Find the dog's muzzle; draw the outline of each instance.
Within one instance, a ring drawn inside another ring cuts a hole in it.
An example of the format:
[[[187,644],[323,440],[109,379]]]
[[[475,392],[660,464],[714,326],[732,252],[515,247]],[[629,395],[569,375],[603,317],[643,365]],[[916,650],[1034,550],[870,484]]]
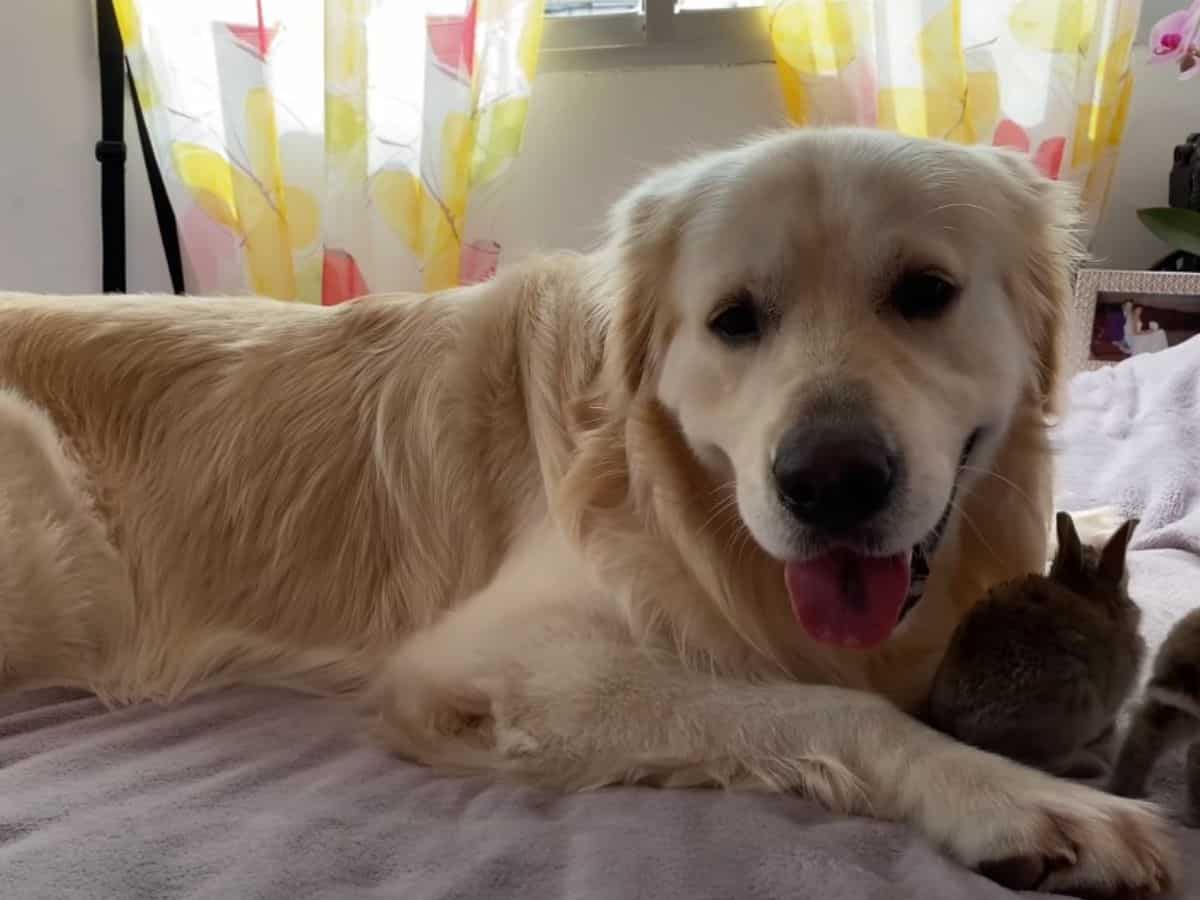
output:
[[[942,539],[951,514],[962,474],[983,433],[983,428],[976,428],[969,436],[963,447],[954,482],[946,505],[938,522],[922,541],[913,547],[910,567],[911,577],[909,591],[900,615],[901,622],[922,598],[930,571],[930,562]]]

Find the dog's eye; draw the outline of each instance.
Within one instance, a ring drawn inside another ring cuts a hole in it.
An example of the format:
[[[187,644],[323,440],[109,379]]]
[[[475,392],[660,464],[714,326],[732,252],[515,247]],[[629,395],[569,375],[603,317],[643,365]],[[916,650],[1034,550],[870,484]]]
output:
[[[742,344],[756,341],[761,333],[760,313],[753,296],[748,290],[742,290],[728,299],[709,320],[708,327],[715,335],[728,344]]]
[[[958,287],[942,275],[934,272],[913,272],[904,274],[893,286],[890,297],[890,304],[907,320],[926,320],[938,318],[947,310],[960,293]]]

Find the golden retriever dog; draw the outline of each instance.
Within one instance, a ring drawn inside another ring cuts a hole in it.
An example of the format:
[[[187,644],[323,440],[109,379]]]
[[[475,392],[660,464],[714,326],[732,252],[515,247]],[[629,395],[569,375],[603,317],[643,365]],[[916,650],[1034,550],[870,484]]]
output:
[[[1045,427],[1059,378],[1058,347],[1076,252],[1071,198],[1014,154],[834,128],[783,133],[689,161],[648,178],[616,207],[608,240],[593,254],[550,257],[511,267],[490,282],[427,296],[378,297],[331,309],[258,300],[4,295],[0,300],[0,672],[5,688],[81,685],[114,702],[165,698],[240,681],[355,694],[389,749],[445,770],[491,771],[573,790],[622,782],[803,792],[836,810],[908,822],[956,859],[1012,886],[1094,894],[1165,891],[1172,869],[1170,842],[1153,810],[955,743],[913,719],[955,623],[989,583],[1045,566],[1052,485]],[[908,610],[913,551],[932,558],[923,597]]]

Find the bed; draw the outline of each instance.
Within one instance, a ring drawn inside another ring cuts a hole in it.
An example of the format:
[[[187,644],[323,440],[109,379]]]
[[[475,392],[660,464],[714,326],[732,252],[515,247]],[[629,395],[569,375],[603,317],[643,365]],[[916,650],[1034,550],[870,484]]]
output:
[[[915,834],[899,825],[827,815],[804,799],[714,792],[613,789],[577,796],[560,796],[479,778],[443,779],[391,758],[360,740],[350,713],[337,702],[249,688],[205,696],[168,710],[147,705],[108,711],[86,694],[50,690],[0,699],[0,898],[77,898],[397,898],[425,900],[567,897],[583,900],[761,898],[998,900],[1015,895],[947,861]],[[1059,462],[1059,505],[1074,509],[1110,503],[1143,518],[1131,554],[1132,589],[1145,610],[1144,631],[1153,647],[1182,612],[1200,603],[1200,338],[1180,346],[1076,377],[1070,388],[1069,412],[1054,433]],[[1178,828],[1187,876],[1178,896],[1200,896],[1200,833]],[[1172,810],[1182,800],[1180,755],[1174,755],[1152,780],[1154,795]]]

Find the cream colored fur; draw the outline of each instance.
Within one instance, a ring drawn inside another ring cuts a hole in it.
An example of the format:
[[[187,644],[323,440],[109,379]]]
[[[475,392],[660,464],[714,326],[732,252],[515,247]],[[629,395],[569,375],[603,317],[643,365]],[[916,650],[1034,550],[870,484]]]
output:
[[[1171,847],[1149,807],[1056,780],[947,740],[903,713],[921,700],[952,627],[988,583],[1044,565],[1051,484],[1043,420],[1054,404],[1060,334],[1075,252],[1069,199],[1015,156],[856,131],[784,133],[674,167],[647,181],[617,208],[609,241],[593,255],[550,257],[510,268],[489,283],[434,295],[372,298],[331,310],[248,299],[3,296],[0,305],[0,663],[5,688],[79,684],[115,701],[167,699],[230,682],[276,683],[314,691],[359,691],[382,740],[401,754],[445,769],[507,772],[568,789],[637,781],[665,785],[722,785],[808,793],[835,809],[909,821],[965,865],[988,867],[1018,857],[1041,889],[1164,889],[1171,872]],[[836,651],[812,642],[792,619],[779,561],[801,544],[765,482],[773,444],[816,392],[854,382],[885,414],[912,468],[908,490],[888,519],[890,551],[916,543],[938,518],[957,476],[961,490],[924,600],[879,651]],[[956,309],[938,322],[904,323],[886,307],[888,279],[912,264],[951,271],[964,287]],[[769,341],[747,352],[719,346],[704,327],[715,303],[747,283],[772,297],[778,324]],[[965,432],[975,423],[989,426],[969,472],[956,471]]]

